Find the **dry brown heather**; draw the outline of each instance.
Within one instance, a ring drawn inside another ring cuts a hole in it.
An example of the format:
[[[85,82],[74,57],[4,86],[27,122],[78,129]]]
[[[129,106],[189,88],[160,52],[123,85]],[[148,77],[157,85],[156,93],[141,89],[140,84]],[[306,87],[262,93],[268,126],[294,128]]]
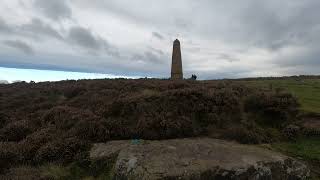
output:
[[[290,94],[282,92],[276,92],[266,89],[256,89],[240,85],[231,81],[181,81],[159,80],[130,80],[118,79],[116,80],[94,80],[66,81],[51,83],[18,83],[0,86],[0,164],[2,168],[17,164],[34,163],[60,162],[67,163],[81,158],[93,143],[102,142],[118,139],[162,139],[201,136],[211,136],[236,140],[245,143],[259,143],[277,140],[280,128],[296,118],[298,105],[296,99]]]

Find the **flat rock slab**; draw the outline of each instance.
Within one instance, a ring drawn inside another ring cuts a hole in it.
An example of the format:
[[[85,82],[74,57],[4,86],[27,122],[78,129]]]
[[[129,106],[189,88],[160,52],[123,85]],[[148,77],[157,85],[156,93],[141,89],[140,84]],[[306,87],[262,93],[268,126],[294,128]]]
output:
[[[128,148],[130,145],[130,141],[111,141],[105,144],[104,143],[96,144],[93,146],[90,152],[90,159],[95,160],[106,159],[110,159],[114,157],[112,156],[118,156],[119,152],[124,149]]]
[[[114,179],[126,179],[153,180],[163,179],[167,180],[182,179],[205,179],[280,179],[304,179],[309,176],[309,171],[306,165],[300,162],[278,153],[254,146],[246,145],[214,139],[206,138],[197,138],[193,139],[182,139],[158,141],[144,141],[139,144],[132,144],[131,141],[115,141],[104,144],[95,144],[90,153],[90,157],[94,160],[108,159],[117,154],[117,158],[114,169]]]

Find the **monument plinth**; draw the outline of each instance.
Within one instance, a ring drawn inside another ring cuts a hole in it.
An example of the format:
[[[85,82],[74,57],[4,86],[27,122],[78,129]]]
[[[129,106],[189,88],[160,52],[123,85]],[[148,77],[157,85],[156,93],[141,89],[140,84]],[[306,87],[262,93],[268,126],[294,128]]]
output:
[[[177,80],[182,79],[183,79],[183,75],[182,64],[181,49],[180,42],[177,38],[174,42],[173,47],[172,61],[171,74],[171,79]]]

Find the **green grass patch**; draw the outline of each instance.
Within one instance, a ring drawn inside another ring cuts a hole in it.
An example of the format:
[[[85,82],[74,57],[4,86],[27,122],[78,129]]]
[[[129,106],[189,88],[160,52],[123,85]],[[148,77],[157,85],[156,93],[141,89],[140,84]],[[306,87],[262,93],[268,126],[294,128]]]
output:
[[[307,112],[320,113],[320,79],[305,79],[299,80],[292,78],[291,79],[269,80],[260,80],[240,81],[240,82],[246,85],[252,86],[269,88],[271,87],[274,89],[278,88],[282,88],[285,89],[293,94],[297,97],[299,102],[301,105],[301,110]]]
[[[71,163],[71,164],[67,166],[56,164],[48,164],[41,167],[41,174],[45,177],[47,177],[51,179],[64,180],[77,180],[81,179],[86,180],[111,180],[113,177],[113,171],[115,160],[103,160],[95,162],[90,162],[90,164],[84,166],[77,163]]]
[[[272,148],[277,151],[279,151],[290,156],[301,159],[307,163],[311,171],[311,175],[310,180],[320,180],[320,137],[316,137],[312,138],[303,137],[294,142],[284,142],[272,144]]]
[[[318,137],[311,138],[303,137],[305,138],[300,138],[294,142],[286,142],[276,143],[272,145],[275,149],[284,153],[295,157],[299,157],[305,160],[316,162],[320,164],[320,138]]]

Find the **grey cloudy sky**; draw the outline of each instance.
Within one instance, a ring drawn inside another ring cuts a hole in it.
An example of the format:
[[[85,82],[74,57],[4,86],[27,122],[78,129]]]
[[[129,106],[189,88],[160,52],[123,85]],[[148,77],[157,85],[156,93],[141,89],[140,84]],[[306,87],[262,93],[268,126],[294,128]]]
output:
[[[266,1],[246,0],[152,0],[0,0],[0,67],[42,69],[102,73],[129,76],[139,76],[168,77],[170,72],[172,43],[175,38],[179,38],[182,44],[183,64],[185,75],[197,74],[201,79],[291,75],[306,74],[320,74],[320,12],[320,0],[270,0]]]

